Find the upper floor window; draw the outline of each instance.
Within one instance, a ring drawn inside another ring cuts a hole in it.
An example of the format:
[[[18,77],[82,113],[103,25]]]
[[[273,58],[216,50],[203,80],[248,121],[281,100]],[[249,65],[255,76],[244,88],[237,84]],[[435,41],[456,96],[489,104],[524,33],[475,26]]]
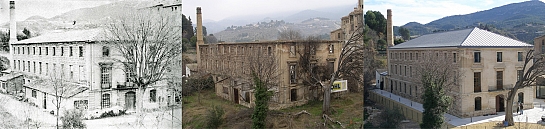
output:
[[[518,61],[523,61],[523,52],[519,52],[517,53]]]
[[[61,55],[59,56],[64,56],[64,47],[61,47],[61,54],[60,52]]]
[[[39,49],[38,52],[39,50],[39,55],[42,55],[42,51],[41,47],[37,48]]]
[[[453,53],[453,62],[456,63],[457,61],[457,53]]]
[[[52,53],[53,51],[52,55],[55,56],[56,56],[56,54],[55,50],[56,52],[55,47],[52,47]]]
[[[83,57],[83,46],[79,46],[79,57]]]
[[[36,55],[36,51],[34,46],[33,49],[33,55]]]
[[[45,47],[45,55],[49,55],[48,50],[49,50],[48,47]]]
[[[481,92],[481,72],[475,72],[474,75],[474,92]]]
[[[289,67],[290,81],[291,84],[297,83],[296,76],[296,65],[294,64],[290,64]]]
[[[481,52],[474,52],[474,62],[476,63],[480,63],[481,62],[480,57],[481,59]]]
[[[111,68],[112,70],[111,64],[102,64],[101,67],[101,88],[106,89],[112,88],[111,87]]]
[[[102,52],[103,57],[107,57],[111,54],[110,53],[109,47],[105,46],[103,46],[102,51]]]
[[[502,62],[502,52],[497,52],[497,62]]]
[[[69,48],[69,56],[73,56],[73,47],[71,45]]]
[[[330,55],[332,53],[334,53],[334,46],[335,45],[331,44],[329,46],[329,51]]]

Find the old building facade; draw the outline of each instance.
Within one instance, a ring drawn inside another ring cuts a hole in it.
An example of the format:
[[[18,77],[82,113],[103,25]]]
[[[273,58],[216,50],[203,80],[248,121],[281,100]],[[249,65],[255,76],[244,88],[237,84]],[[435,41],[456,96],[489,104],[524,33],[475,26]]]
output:
[[[253,63],[260,63],[248,58],[262,58],[265,60],[272,60],[273,64],[265,67],[277,67],[276,73],[270,73],[278,75],[278,79],[277,84],[268,90],[275,92],[269,104],[269,108],[274,109],[279,109],[304,104],[313,97],[321,97],[316,94],[323,91],[321,88],[317,89],[303,84],[299,74],[299,62],[301,58],[300,52],[302,48],[303,41],[272,41],[268,42],[231,43],[205,44],[199,45],[201,66],[199,67],[208,73],[212,74],[214,78],[215,84],[216,95],[233,102],[248,107],[254,107],[254,98],[252,82],[248,77],[251,71],[250,66]],[[318,65],[326,65],[335,70],[336,68],[341,46],[339,41],[320,41],[316,42],[311,42],[316,46],[312,58],[313,62]]]
[[[76,107],[73,105],[80,105],[90,110],[107,108],[115,106],[120,106],[125,108],[130,111],[134,111],[136,107],[135,103],[136,99],[137,88],[128,78],[133,74],[126,71],[123,65],[117,60],[123,60],[122,56],[116,50],[111,44],[107,44],[103,35],[105,30],[101,29],[92,29],[88,30],[76,30],[47,34],[25,40],[20,41],[12,45],[14,52],[12,61],[15,63],[12,67],[13,71],[25,74],[24,83],[25,93],[30,102],[49,110],[53,107],[52,102],[47,100],[55,97],[53,87],[48,80],[62,80],[68,86],[73,89],[86,89],[79,92],[73,93],[70,97],[75,96],[75,99],[66,99],[65,107]],[[173,95],[168,91],[168,87],[165,82],[160,82],[147,88],[144,96],[144,108],[155,108],[164,107],[173,102]]]
[[[389,60],[388,66],[389,72],[384,87],[385,90],[404,97],[414,101],[422,103],[421,97],[424,92],[419,80],[414,78],[418,76],[418,67],[421,63],[433,61],[423,57],[428,56],[435,56],[445,62],[452,63],[453,68],[448,68],[460,74],[453,86],[447,93],[455,99],[448,113],[460,117],[466,117],[477,116],[496,113],[505,111],[507,94],[513,87],[522,71],[524,62],[524,56],[533,46],[529,44],[515,40],[483,30],[477,28],[473,28],[425,35],[409,41],[389,48],[388,52]],[[524,103],[524,108],[527,109],[533,108],[533,103],[534,96],[532,87],[519,89],[514,101]],[[457,75],[452,75],[453,79]]]

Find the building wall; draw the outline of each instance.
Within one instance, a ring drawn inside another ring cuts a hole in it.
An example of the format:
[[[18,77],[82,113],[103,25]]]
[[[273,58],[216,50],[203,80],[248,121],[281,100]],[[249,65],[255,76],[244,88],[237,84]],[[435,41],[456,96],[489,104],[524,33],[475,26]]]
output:
[[[496,113],[497,104],[496,97],[502,96],[505,98],[503,103],[506,103],[507,93],[509,89],[513,87],[517,80],[517,70],[522,70],[523,61],[518,61],[518,55],[521,51],[523,56],[529,48],[429,48],[427,49],[391,49],[388,54],[391,58],[389,65],[391,71],[389,71],[389,78],[385,83],[385,90],[412,100],[418,102],[422,103],[421,97],[424,89],[419,83],[417,70],[418,62],[423,60],[422,55],[431,51],[432,55],[438,54],[440,58],[451,60],[454,64],[452,69],[460,72],[461,76],[455,87],[449,90],[447,94],[452,96],[454,101],[449,113],[461,117],[466,117],[483,115]],[[524,94],[525,109],[533,108],[532,104],[534,97],[532,88],[525,88],[518,90]],[[474,72],[481,72],[481,92],[474,92]],[[497,81],[496,76],[497,71],[503,71],[503,85],[504,89],[499,89],[495,86]],[[481,110],[475,111],[475,103],[476,97],[481,97]],[[474,52],[481,52],[481,63],[474,63]],[[502,62],[497,62],[497,52],[502,52]],[[456,53],[456,62],[454,62],[454,53]],[[519,100],[517,95],[514,100]],[[419,57],[417,58],[417,52]]]
[[[76,82],[84,86],[88,86],[89,88],[88,92],[83,93],[82,96],[89,98],[89,110],[101,109],[101,94],[110,94],[110,107],[115,106],[120,106],[124,107],[124,93],[116,90],[120,85],[125,85],[126,78],[123,65],[115,60],[122,60],[120,53],[115,50],[114,46],[99,42],[66,42],[64,43],[50,43],[28,44],[14,44],[13,46],[15,51],[14,58],[16,66],[13,66],[14,71],[25,73],[25,82],[29,82],[37,77],[48,79],[61,79],[72,82]],[[111,88],[101,89],[101,63],[112,63],[111,80]],[[157,88],[158,97],[167,98],[171,93],[167,92],[167,88]],[[166,103],[148,103],[145,100],[145,107],[165,107]],[[108,57],[103,55],[103,47],[108,46],[110,52]],[[153,86],[166,87],[166,82],[160,82]],[[79,56],[79,47],[83,47],[83,51],[82,57]],[[148,88],[145,93],[149,96],[149,90],[154,88]],[[70,56],[70,47],[73,47],[72,56]],[[42,55],[39,54],[39,48],[42,48]],[[55,56],[53,56],[53,47],[55,47]],[[42,71],[40,74],[40,62],[42,65]],[[25,54],[21,53],[23,48],[25,49]],[[30,62],[30,67],[27,66],[29,60]],[[63,54],[61,48],[65,49]],[[25,92],[27,97],[29,92]],[[28,49],[30,49],[30,54],[28,53]],[[46,46],[48,50],[46,54]],[[17,52],[18,48],[21,52]],[[22,62],[25,62],[24,67]],[[70,76],[72,71],[73,76]],[[33,65],[35,61],[36,66]]]
[[[269,105],[270,109],[278,109],[292,106],[305,104],[309,99],[310,92],[308,86],[302,85],[303,81],[298,77],[296,83],[290,84],[290,73],[289,69],[290,65],[296,65],[300,57],[296,52],[300,49],[300,43],[292,41],[274,41],[272,42],[246,43],[227,43],[200,45],[200,55],[202,62],[200,67],[214,76],[216,95],[233,102],[237,102],[234,92],[238,92],[238,104],[250,107],[254,106],[253,99],[254,101],[253,90],[250,78],[244,77],[250,73],[250,69],[245,67],[250,63],[246,58],[255,56],[261,50],[263,56],[259,57],[273,59],[280,75],[279,77],[278,86],[273,88],[274,94]],[[316,62],[320,64],[327,64],[327,62],[336,62],[341,48],[340,42],[336,41],[325,41],[317,43],[316,52]],[[291,92],[292,88],[296,91],[297,97],[294,102],[291,99]],[[329,45],[333,45],[333,53],[329,53]],[[290,50],[294,50],[295,54],[290,54]],[[334,63],[335,67],[338,64]]]

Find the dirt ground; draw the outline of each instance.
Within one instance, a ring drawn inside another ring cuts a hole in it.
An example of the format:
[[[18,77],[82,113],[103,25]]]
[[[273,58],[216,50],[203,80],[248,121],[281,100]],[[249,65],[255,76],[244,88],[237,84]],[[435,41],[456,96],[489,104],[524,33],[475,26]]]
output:
[[[205,128],[206,126],[205,116],[207,109],[216,105],[222,106],[225,111],[224,121],[220,128],[238,128],[242,129],[247,128],[251,128],[251,117],[252,109],[247,108],[216,96],[213,90],[207,90],[199,94],[203,95],[201,99],[201,103],[199,103],[196,95],[184,97],[183,128]],[[322,123],[324,122],[321,115],[322,109],[322,103],[319,101],[314,101],[302,106],[294,107],[281,110],[272,110],[268,112],[267,123],[267,128],[321,128],[323,127]],[[343,97],[336,99],[332,98],[332,104],[331,106],[334,111],[330,116],[334,121],[339,121],[345,128],[358,128],[361,126],[363,118],[363,98],[361,93],[350,93]],[[342,128],[339,124],[329,124],[327,128]],[[293,115],[302,111],[306,111],[310,114],[303,113],[297,116]]]

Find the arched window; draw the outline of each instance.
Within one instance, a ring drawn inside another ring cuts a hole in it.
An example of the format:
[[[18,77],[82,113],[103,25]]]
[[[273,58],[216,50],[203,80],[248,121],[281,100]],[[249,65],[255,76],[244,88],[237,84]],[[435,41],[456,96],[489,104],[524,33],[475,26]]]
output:
[[[101,107],[104,108],[109,108],[110,106],[110,94],[103,94],[102,97]]]
[[[105,46],[103,46],[102,50],[103,54],[102,52],[103,56],[104,57],[109,57],[110,53],[110,51],[109,47]]]
[[[481,110],[481,97],[476,97],[475,100],[475,111],[477,111]]]
[[[152,90],[150,90],[150,102],[156,102],[156,90],[154,89]]]

